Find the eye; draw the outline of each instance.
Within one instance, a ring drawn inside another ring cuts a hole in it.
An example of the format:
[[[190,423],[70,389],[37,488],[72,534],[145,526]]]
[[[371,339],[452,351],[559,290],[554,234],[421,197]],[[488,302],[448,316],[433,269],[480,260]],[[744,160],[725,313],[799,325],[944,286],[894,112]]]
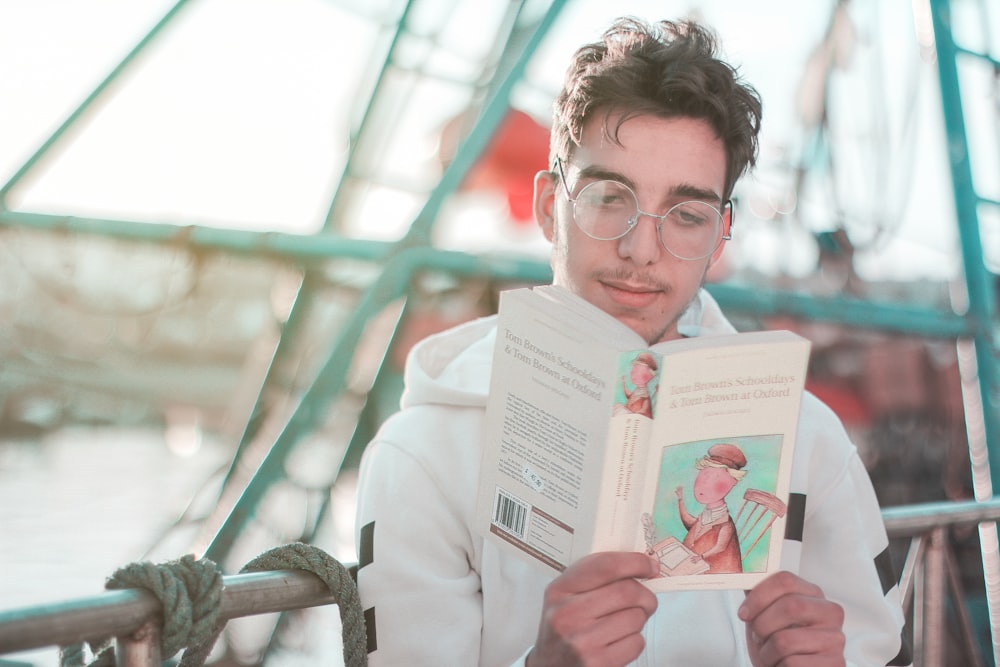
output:
[[[712,207],[707,204],[692,202],[688,202],[677,205],[669,212],[668,217],[672,223],[679,227],[697,228],[711,225],[719,216]]]
[[[580,194],[577,200],[579,204],[605,210],[627,209],[633,206],[633,199],[630,192],[621,185],[611,181],[597,181],[586,186]]]

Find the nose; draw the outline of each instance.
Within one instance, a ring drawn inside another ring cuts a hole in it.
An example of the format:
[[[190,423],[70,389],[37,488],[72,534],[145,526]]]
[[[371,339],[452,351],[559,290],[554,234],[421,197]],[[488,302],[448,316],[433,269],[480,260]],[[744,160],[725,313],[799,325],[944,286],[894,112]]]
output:
[[[636,223],[632,230],[619,240],[618,245],[619,256],[623,259],[630,260],[639,266],[645,266],[653,264],[659,261],[664,251],[659,239],[659,225],[660,221],[658,217],[639,212]]]

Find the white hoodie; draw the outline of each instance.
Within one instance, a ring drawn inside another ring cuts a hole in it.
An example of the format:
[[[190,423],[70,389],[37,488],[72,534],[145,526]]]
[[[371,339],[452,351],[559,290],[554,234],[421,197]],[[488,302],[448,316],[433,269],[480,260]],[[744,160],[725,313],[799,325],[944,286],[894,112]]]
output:
[[[370,666],[404,665],[436,667],[522,665],[537,635],[544,589],[554,575],[500,551],[472,529],[485,409],[496,329],[494,317],[480,319],[426,339],[414,348],[407,362],[401,411],[388,420],[367,449],[362,462],[357,512],[358,586],[368,625]],[[803,401],[790,491],[806,495],[799,575],[821,587],[825,595],[845,608],[846,659],[849,665],[908,664],[907,651],[900,649],[903,617],[880,513],[868,475],[836,415],[808,393]],[[646,648],[635,666],[748,665],[744,624],[735,616],[743,591],[658,593],[658,610],[645,626]],[[705,290],[679,325],[684,335],[718,335],[735,331]]]

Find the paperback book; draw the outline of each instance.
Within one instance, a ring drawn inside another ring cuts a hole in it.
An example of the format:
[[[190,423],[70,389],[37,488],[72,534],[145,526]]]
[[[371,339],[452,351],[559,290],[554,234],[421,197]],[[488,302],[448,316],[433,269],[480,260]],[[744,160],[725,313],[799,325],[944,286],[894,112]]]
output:
[[[477,506],[477,525],[487,538],[531,561],[558,573],[586,554],[599,551],[644,551],[660,560],[660,576],[644,582],[653,590],[747,588],[779,569],[795,570],[794,551],[784,549],[786,523],[802,519],[789,512],[789,483],[799,411],[810,350],[810,341],[789,331],[766,331],[686,338],[649,345],[623,323],[561,287],[545,286],[506,291],[501,296]]]

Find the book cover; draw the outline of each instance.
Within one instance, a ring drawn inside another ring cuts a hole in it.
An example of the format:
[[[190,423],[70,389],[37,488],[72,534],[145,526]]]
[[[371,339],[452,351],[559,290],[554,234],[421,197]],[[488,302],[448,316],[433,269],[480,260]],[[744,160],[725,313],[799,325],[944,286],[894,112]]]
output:
[[[611,550],[645,551],[660,558],[662,576],[645,583],[655,590],[698,588],[746,588],[778,569],[794,569],[795,564],[782,557],[792,456],[810,342],[788,331],[756,332],[676,340],[648,346],[635,333],[599,309],[561,288],[546,286],[502,293],[477,506],[477,524],[488,538],[535,563],[559,571],[587,553]]]

